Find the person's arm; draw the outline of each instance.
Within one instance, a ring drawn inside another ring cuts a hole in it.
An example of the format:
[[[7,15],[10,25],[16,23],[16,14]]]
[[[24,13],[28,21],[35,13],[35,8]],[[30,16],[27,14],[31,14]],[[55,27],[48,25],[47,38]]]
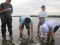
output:
[[[0,5],[0,13],[4,12],[5,11],[1,11],[2,9],[1,3]]]
[[[2,9],[4,10],[0,9],[0,13],[6,12],[7,11],[11,13],[13,12],[13,7],[11,10],[7,9]],[[12,7],[12,6],[11,5],[11,7]]]
[[[30,23],[31,25],[31,37],[33,40],[33,23],[32,18]]]
[[[40,41],[43,41],[43,37],[44,35],[42,30],[41,30]]]
[[[40,16],[38,17],[39,19],[39,23],[40,21]]]
[[[4,10],[0,10],[0,13],[7,12],[5,11],[10,11],[12,10],[5,9]]]
[[[31,26],[31,37],[33,40],[33,26]]]
[[[5,11],[3,10],[2,9],[2,4],[0,4],[0,13],[3,13]]]
[[[11,13],[12,13],[12,10],[7,10]]]
[[[0,13],[3,13],[4,11],[5,10],[0,10]]]
[[[20,33],[25,37],[27,36],[25,35],[24,35],[23,31],[21,30],[23,30],[21,26],[19,26]]]
[[[21,33],[22,35],[23,33],[22,28],[19,24],[19,29]]]
[[[0,13],[4,13],[3,12],[7,11],[7,9],[3,9],[3,4],[4,3],[0,4]]]
[[[45,17],[40,21],[43,22],[44,21],[46,17]]]
[[[20,21],[19,29],[21,34],[25,37],[27,36],[23,33],[22,29],[23,30],[22,26],[23,24],[23,19],[22,21],[20,17],[19,23]]]

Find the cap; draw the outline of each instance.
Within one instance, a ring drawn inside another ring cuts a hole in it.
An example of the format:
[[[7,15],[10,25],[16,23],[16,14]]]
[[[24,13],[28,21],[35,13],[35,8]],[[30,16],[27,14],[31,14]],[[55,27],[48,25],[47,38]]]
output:
[[[45,8],[45,5],[42,5],[41,8]]]

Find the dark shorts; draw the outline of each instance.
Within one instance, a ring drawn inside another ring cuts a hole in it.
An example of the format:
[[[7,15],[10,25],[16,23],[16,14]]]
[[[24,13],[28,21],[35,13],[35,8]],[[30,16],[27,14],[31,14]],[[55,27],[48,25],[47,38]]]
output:
[[[59,26],[56,26],[54,30],[54,34],[59,28]]]
[[[24,28],[24,24],[25,25],[26,29],[30,29],[30,25],[26,25],[27,24],[23,23],[22,28]],[[20,21],[21,23],[21,18]]]

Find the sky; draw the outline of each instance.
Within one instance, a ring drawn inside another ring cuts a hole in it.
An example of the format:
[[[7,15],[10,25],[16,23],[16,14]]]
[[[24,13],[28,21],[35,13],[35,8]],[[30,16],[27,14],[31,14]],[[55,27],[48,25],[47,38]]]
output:
[[[44,5],[46,6],[46,11],[48,15],[60,15],[60,0],[12,0],[11,4],[13,5],[13,14],[11,14],[15,16],[16,15],[39,15],[39,13],[41,10],[41,6]],[[0,4],[6,1],[4,0],[0,0]]]

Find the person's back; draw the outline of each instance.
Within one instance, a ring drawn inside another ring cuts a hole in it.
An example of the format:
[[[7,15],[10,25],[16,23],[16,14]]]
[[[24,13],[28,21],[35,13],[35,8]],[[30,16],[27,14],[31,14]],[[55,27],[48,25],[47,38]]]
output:
[[[52,27],[53,31],[55,27],[60,25],[58,22],[59,21],[52,20],[50,20],[45,23],[49,26],[47,27]]]
[[[28,15],[24,15],[20,17],[20,22],[21,20],[20,24],[21,26],[24,22],[26,17],[27,18],[30,18],[31,21],[30,24],[33,25],[33,22],[30,16]]]
[[[28,15],[23,15],[20,17],[23,22],[25,19],[26,18],[30,18],[30,16]]]

